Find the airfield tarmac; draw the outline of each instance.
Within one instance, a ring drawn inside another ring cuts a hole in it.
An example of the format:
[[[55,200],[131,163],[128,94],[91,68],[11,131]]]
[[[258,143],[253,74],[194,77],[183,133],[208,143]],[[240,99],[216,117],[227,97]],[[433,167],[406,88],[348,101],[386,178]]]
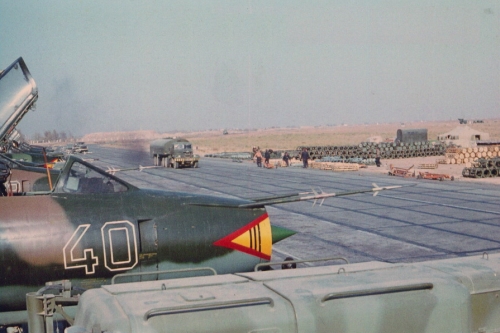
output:
[[[380,186],[403,185],[403,188],[381,192],[375,197],[369,193],[326,199],[323,204],[308,202],[300,202],[277,205],[267,208],[272,223],[294,230],[297,234],[276,244],[273,249],[273,261],[281,261],[288,256],[298,259],[345,258],[351,263],[374,261],[382,261],[391,263],[424,261],[474,255],[483,255],[500,251],[500,193],[498,185],[471,182],[419,180],[391,177],[384,173],[356,172],[335,173],[297,167],[272,169],[257,168],[255,164],[248,162],[239,163],[218,159],[202,158],[198,169],[171,169],[161,168],[120,172],[116,175],[139,187],[155,188],[231,197],[250,198],[310,191],[338,192],[368,189],[375,183]],[[147,152],[90,145],[91,153],[81,157],[97,159],[93,162],[100,167],[127,168],[152,165],[152,161]],[[332,264],[333,260],[305,265]]]

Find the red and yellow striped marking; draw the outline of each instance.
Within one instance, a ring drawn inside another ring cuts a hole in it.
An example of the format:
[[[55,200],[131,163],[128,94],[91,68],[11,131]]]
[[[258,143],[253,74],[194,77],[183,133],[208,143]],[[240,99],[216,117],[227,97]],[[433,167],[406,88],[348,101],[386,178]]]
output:
[[[228,248],[240,251],[266,260],[270,260],[272,251],[272,236],[270,220],[267,213],[265,213],[250,223],[225,237],[215,242],[214,245]]]

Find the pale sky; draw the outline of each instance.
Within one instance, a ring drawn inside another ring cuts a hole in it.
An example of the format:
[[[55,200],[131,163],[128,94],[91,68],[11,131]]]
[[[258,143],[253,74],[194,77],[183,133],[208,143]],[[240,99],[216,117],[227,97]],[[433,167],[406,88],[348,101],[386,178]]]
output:
[[[51,0],[0,0],[0,68],[5,68],[21,55],[38,85],[39,97],[36,111],[27,114],[18,128],[25,134],[29,135],[55,129],[78,135],[103,131],[146,130],[166,131],[327,125],[498,117],[500,113],[500,2],[496,0],[377,0],[355,1],[229,0],[225,1]]]

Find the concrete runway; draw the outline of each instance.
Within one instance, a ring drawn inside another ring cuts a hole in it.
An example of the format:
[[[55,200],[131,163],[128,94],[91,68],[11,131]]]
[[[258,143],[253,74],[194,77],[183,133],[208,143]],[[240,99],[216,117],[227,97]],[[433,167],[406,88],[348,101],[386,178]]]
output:
[[[416,185],[379,193],[376,197],[368,193],[336,198],[328,198],[321,206],[312,202],[300,202],[277,205],[267,208],[272,223],[294,230],[297,234],[276,244],[273,251],[273,261],[280,261],[289,256],[298,259],[310,259],[344,257],[351,263],[372,261],[397,262],[414,262],[498,252],[500,248],[500,189],[498,185],[478,184],[470,182],[406,179],[378,174],[351,172],[336,172],[297,168],[262,169],[249,162],[238,163],[230,161],[203,157],[198,169],[170,169],[162,168],[120,172],[116,175],[139,187],[158,188],[206,194],[247,198],[311,191],[338,192],[368,189],[375,183],[380,186],[401,185]],[[99,159],[93,163],[101,167],[127,168],[153,165],[152,161],[147,152],[108,148],[92,145],[88,148],[93,152],[82,157]],[[332,264],[326,261],[316,264]]]

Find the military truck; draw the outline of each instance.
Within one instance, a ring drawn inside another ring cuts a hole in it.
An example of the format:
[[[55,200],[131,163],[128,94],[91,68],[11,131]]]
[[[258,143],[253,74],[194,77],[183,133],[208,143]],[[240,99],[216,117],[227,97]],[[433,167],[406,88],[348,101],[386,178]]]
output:
[[[183,138],[168,137],[166,138],[156,140],[150,143],[150,153],[155,166],[162,166],[175,168],[186,167],[191,167],[195,168],[198,167],[199,160],[198,156],[193,155],[192,145],[189,141]]]

